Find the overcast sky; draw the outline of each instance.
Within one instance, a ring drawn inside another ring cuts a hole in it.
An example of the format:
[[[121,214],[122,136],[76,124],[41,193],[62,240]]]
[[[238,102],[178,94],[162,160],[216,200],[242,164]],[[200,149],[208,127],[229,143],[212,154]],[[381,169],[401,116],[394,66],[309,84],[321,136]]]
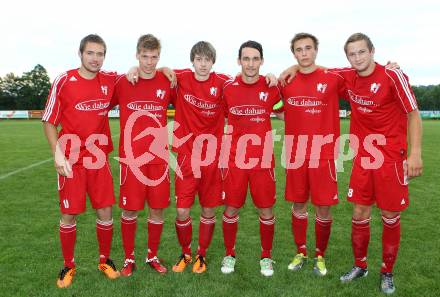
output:
[[[234,74],[239,71],[236,61],[239,45],[250,38],[263,44],[265,62],[261,73],[271,72],[277,74],[294,62],[289,46],[291,37],[297,32],[308,32],[317,36],[320,41],[317,63],[329,67],[348,66],[343,50],[343,44],[349,35],[356,32],[363,32],[370,36],[376,48],[376,61],[383,63],[389,60],[397,61],[408,75],[412,85],[440,84],[440,40],[438,31],[440,24],[440,2],[423,0],[407,2],[379,0],[347,1],[336,0],[330,1],[282,1],[278,0],[258,1],[238,0],[208,1],[191,0],[173,1],[112,1],[86,0],[63,1],[42,0],[38,1],[8,0],[2,2],[0,24],[2,41],[0,48],[0,77],[10,72],[18,74],[30,70],[37,64],[44,65],[52,79],[62,71],[80,66],[77,54],[80,39],[90,33],[97,33],[103,37],[109,47],[103,69],[124,72],[132,65],[136,65],[135,48],[138,36],[152,32],[162,41],[162,51],[160,65],[175,68],[190,68],[189,53],[192,45],[199,40],[209,40],[217,50],[217,62],[214,66],[215,71]]]

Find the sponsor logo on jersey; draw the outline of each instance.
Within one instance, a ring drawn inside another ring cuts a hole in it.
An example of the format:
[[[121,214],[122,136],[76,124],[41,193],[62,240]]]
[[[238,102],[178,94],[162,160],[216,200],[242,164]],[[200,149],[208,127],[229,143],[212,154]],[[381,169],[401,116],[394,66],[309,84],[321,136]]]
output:
[[[317,91],[321,93],[325,93],[326,87],[327,89],[327,84],[319,83],[317,85]]]
[[[371,106],[375,105],[373,101],[368,99],[371,99],[367,96],[362,96],[354,94],[350,89],[348,92],[348,93],[351,100],[356,103],[362,105],[367,106]]]
[[[211,117],[217,113],[209,110],[207,110],[205,111],[200,112],[204,115],[208,117]]]
[[[164,107],[160,105],[157,104],[157,102],[151,101],[134,101],[127,104],[127,108],[128,108],[135,111],[141,110],[150,111],[160,111],[164,110]]]
[[[102,99],[98,99],[94,100],[91,100],[80,102],[75,105],[75,109],[82,111],[93,111],[106,109],[109,107],[110,103],[108,100]]]
[[[365,107],[358,107],[357,109],[362,112],[367,113],[371,113],[372,111],[372,110]]]
[[[312,107],[319,106],[323,105],[323,102],[320,100],[316,100],[316,97],[300,96],[296,96],[298,97],[291,97],[287,99],[287,103],[293,106],[302,107]]]
[[[211,96],[216,96],[217,94],[217,87],[212,87],[211,86],[210,91]]]
[[[185,100],[189,103],[199,108],[203,109],[207,109],[207,110],[216,108],[218,104],[210,102],[201,99],[189,94],[185,94],[184,97]]]
[[[381,85],[380,83],[374,83],[372,84],[371,84],[370,88],[370,92],[374,93],[375,95],[379,89]]]
[[[104,95],[107,95],[108,93],[108,86],[104,85],[101,85],[101,90]]]
[[[78,79],[74,76],[73,76],[68,80],[72,82],[78,81],[76,80]]]
[[[249,120],[257,123],[263,122],[266,120],[264,118],[258,117],[254,117],[256,118],[252,118]]]
[[[268,97],[268,92],[259,92],[259,99],[262,101],[266,102]]]
[[[321,110],[313,108],[305,110],[305,112],[310,113],[313,115],[316,114],[321,113]]]
[[[266,109],[260,106],[256,105],[243,105],[241,106],[235,106],[230,108],[229,110],[232,114],[236,115],[245,116],[252,116],[264,114],[266,111]]]
[[[164,95],[165,97],[166,92],[165,90],[157,89],[156,92],[156,97],[162,99],[164,99]]]

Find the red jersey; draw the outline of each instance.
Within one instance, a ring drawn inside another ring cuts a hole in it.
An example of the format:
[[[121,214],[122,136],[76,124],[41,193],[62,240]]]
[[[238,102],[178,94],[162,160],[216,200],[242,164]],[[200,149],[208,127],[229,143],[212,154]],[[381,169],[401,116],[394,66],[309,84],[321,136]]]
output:
[[[314,72],[307,74],[298,72],[292,81],[284,87],[281,87],[281,94],[283,98],[285,117],[285,135],[293,138],[291,149],[290,163],[295,160],[295,156],[302,159],[335,159],[335,143],[340,134],[339,117],[339,99],[346,96],[345,86],[343,77],[336,73],[331,73],[317,68]],[[303,135],[308,136],[305,151],[297,152],[298,144],[298,136]],[[312,145],[314,137],[330,137],[322,147],[316,143]],[[312,148],[313,152],[311,157]]]
[[[79,150],[79,159],[77,164],[82,164],[82,160],[84,156],[91,156],[86,149],[85,143],[89,136],[96,134],[103,134],[108,140],[107,145],[94,144],[106,154],[111,152],[113,148],[110,132],[108,117],[108,113],[111,99],[113,94],[115,81],[117,76],[116,73],[99,71],[93,79],[86,79],[79,75],[77,68],[66,72],[58,76],[55,80],[50,91],[43,116],[42,121],[48,122],[56,126],[61,125],[61,129],[58,136],[59,138],[66,134],[73,134],[78,136],[81,142]],[[70,153],[70,145],[68,145],[65,154],[67,158]]]
[[[350,127],[350,133],[356,135],[359,139],[359,156],[372,156],[365,148],[363,144],[364,140],[368,135],[375,134],[380,134],[385,136],[386,144],[382,145],[374,145],[382,152],[385,161],[394,161],[401,160],[407,157],[407,113],[417,109],[417,103],[407,77],[400,69],[394,70],[387,69],[382,65],[376,63],[374,71],[368,76],[359,76],[354,69],[336,69],[330,70],[341,74],[345,79],[352,112]]]
[[[228,75],[211,72],[207,81],[198,81],[195,77],[195,73],[189,69],[184,70],[175,70],[177,77],[177,94],[175,106],[176,110],[175,117],[175,121],[180,125],[174,129],[174,136],[179,139],[184,138],[189,135],[193,135],[184,143],[177,147],[176,139],[174,139],[173,150],[179,153],[188,154],[192,153],[194,139],[199,135],[204,134],[214,135],[217,140],[216,155],[215,159],[218,159],[219,152],[224,128],[225,106],[222,96],[224,83],[231,79]],[[206,146],[201,156],[205,154]]]
[[[223,96],[227,106],[228,114],[228,125],[233,126],[231,148],[229,154],[229,167],[237,167],[242,168],[242,165],[236,164],[236,160],[243,160],[247,163],[250,158],[255,158],[259,160],[251,169],[274,168],[273,145],[271,130],[272,130],[270,117],[274,105],[280,101],[280,92],[277,86],[268,88],[264,77],[260,76],[258,82],[251,84],[244,83],[240,75],[226,84],[223,90]],[[252,142],[251,142],[250,137],[260,139]],[[243,147],[247,143],[246,149]]]
[[[132,156],[136,158],[147,152],[151,154],[151,159],[146,164],[159,164],[168,162],[168,145],[167,118],[167,108],[170,102],[172,93],[170,86],[170,82],[162,72],[157,71],[154,77],[150,79],[139,78],[139,81],[133,86],[124,76],[117,80],[114,93],[112,100],[112,106],[119,104],[120,114],[120,131],[119,156],[123,158],[128,156]],[[148,134],[138,139],[133,140],[145,130]],[[126,145],[126,140],[129,140],[131,145],[131,153],[125,150],[130,148]],[[132,114],[138,111],[145,111],[145,114],[138,113],[138,117]]]

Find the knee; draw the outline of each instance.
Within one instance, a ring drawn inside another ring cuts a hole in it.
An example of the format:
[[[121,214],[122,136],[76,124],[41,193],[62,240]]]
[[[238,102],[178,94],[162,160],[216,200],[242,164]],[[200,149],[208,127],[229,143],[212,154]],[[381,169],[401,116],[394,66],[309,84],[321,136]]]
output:
[[[225,211],[224,211],[227,216],[232,217],[238,215],[239,211],[239,209],[237,208],[232,207],[228,206],[226,206]]]
[[[293,203],[293,206],[292,206],[295,213],[299,214],[303,214],[307,212],[307,203]]]
[[[317,217],[324,219],[331,219],[331,214],[330,207],[328,206],[317,206],[316,209],[316,213]]]
[[[190,209],[188,208],[177,208],[176,213],[177,211],[177,219],[181,221],[184,220],[188,219],[190,214]]]
[[[76,215],[64,214],[62,214],[60,221],[61,224],[68,225],[74,225],[76,222]]]
[[[203,217],[207,218],[211,218],[215,216],[215,209],[213,208],[202,208],[202,212],[201,213]]]
[[[155,222],[163,222],[163,209],[154,209],[150,208],[149,211],[149,219],[150,219]]]
[[[136,218],[137,216],[137,211],[125,210],[122,211],[122,216],[126,218]]]
[[[371,211],[371,206],[368,206],[356,204],[353,209],[353,218],[358,220],[361,219],[367,219],[370,217]]]
[[[260,208],[259,210],[259,214],[261,218],[266,219],[270,219],[274,216],[273,211],[273,209],[271,208]]]

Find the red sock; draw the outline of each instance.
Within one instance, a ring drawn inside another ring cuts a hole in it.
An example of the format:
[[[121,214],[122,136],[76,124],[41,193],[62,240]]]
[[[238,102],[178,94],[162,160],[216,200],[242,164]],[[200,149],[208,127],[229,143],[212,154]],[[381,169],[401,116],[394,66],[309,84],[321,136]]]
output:
[[[104,222],[97,219],[96,222],[96,229],[98,242],[99,246],[100,262],[101,264],[105,263],[108,258],[109,258],[111,247],[113,232],[113,220],[108,221]]]
[[[225,213],[223,213],[223,231],[224,243],[226,251],[226,256],[234,256],[235,258],[235,249],[236,235],[237,233],[239,216],[238,215],[230,217]]]
[[[370,218],[363,220],[357,220],[353,218],[352,221],[352,247],[355,259],[355,266],[363,268],[367,268],[367,254],[370,237]]]
[[[267,219],[261,217],[259,218],[260,224],[260,237],[262,250],[261,254],[261,258],[271,258],[272,242],[273,244],[274,233],[275,217],[274,217]]]
[[[125,259],[129,259],[133,260],[135,259],[134,255],[135,237],[137,226],[137,217],[129,218],[122,216],[121,217],[121,233],[124,251],[125,253]]]
[[[323,219],[316,216],[315,226],[316,246],[316,250],[315,255],[316,257],[320,256],[324,257],[325,252],[328,245],[328,243],[331,231],[332,219]]]
[[[175,224],[178,240],[182,248],[182,253],[185,254],[191,255],[191,251],[192,229],[192,222],[191,217],[190,217],[185,220],[181,221],[180,221],[176,219]]]
[[[392,218],[387,218],[382,216],[383,227],[382,240],[382,257],[383,261],[381,269],[381,273],[393,272],[393,267],[397,257],[400,241],[400,214]]]
[[[292,210],[292,231],[294,238],[295,243],[297,247],[297,253],[302,253],[307,256],[306,239],[308,220],[308,214],[307,212],[302,214],[294,212],[293,207]]]
[[[60,222],[59,231],[62,252],[64,260],[64,266],[70,267],[71,268],[75,267],[74,256],[74,251],[76,239],[76,223],[72,224],[73,225],[64,224]]]
[[[159,247],[161,235],[163,228],[163,221],[154,221],[150,219],[148,219],[148,252],[147,259],[151,259],[157,256],[158,247]]]
[[[197,254],[202,255],[200,256],[206,257],[206,251],[208,248],[212,239],[216,220],[215,216],[210,218],[207,218],[203,216],[200,216],[199,233],[199,244]]]

